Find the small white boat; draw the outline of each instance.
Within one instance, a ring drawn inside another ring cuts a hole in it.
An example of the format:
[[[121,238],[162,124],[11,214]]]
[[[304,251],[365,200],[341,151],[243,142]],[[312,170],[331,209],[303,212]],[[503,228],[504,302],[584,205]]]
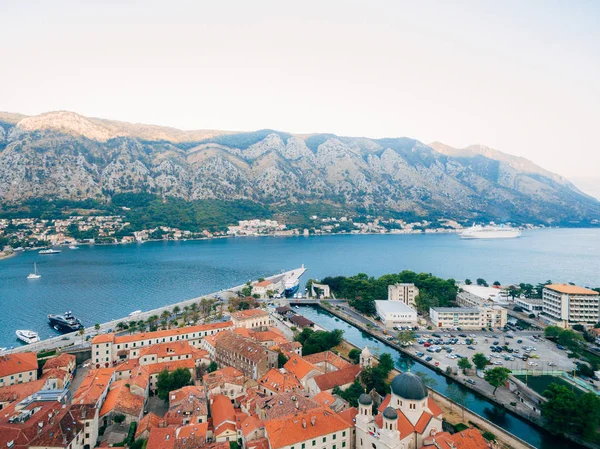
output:
[[[80,248],[76,245],[71,245],[70,244],[69,249],[74,250],[76,250]]]
[[[37,279],[41,278],[41,275],[38,273],[36,263],[34,263],[34,272],[29,274],[27,277],[27,279]]]
[[[26,344],[30,344],[39,342],[40,340],[38,333],[34,331],[30,330],[18,330],[15,332],[18,339],[26,343]]]
[[[40,250],[39,253],[41,255],[47,255],[58,254],[62,252],[60,250],[50,249],[43,249],[45,250]]]

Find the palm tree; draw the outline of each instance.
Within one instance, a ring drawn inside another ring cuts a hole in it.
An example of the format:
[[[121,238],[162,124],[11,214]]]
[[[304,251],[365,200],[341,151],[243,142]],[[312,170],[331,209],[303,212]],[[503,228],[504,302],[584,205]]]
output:
[[[94,325],[94,327],[97,332],[99,331],[101,326],[99,325],[101,324],[97,323]]]
[[[179,306],[175,306],[173,309],[173,314],[177,315],[178,314],[180,313],[181,309]]]
[[[195,302],[191,304],[190,309],[192,312],[196,312],[198,309],[198,304]]]
[[[122,322],[120,322],[116,325],[116,329],[121,330],[123,330],[125,326],[126,325]]]
[[[84,328],[80,328],[78,332],[78,333],[82,338],[82,343],[83,345],[84,341],[83,337],[85,333],[85,329]]]
[[[168,319],[170,316],[170,314],[168,310],[164,310],[161,314],[161,318],[164,320]]]

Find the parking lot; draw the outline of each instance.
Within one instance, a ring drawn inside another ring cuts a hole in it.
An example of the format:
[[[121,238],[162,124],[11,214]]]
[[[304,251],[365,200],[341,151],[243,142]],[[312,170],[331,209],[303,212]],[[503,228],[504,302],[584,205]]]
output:
[[[458,362],[461,357],[467,357],[471,363],[473,354],[480,352],[486,355],[492,366],[501,366],[514,370],[526,370],[547,371],[552,370],[571,371],[575,368],[574,359],[568,359],[566,351],[559,350],[553,342],[544,339],[541,332],[521,331],[504,333],[499,331],[489,332],[463,330],[450,332],[434,331],[417,332],[418,337],[409,350],[425,361],[439,367],[444,371],[448,366],[458,369]],[[525,354],[528,360],[521,360]],[[492,346],[499,349],[492,351]]]

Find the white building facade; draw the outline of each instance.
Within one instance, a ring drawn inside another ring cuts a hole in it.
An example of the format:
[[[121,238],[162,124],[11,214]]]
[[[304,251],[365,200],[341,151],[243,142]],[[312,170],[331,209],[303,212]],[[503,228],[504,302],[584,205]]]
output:
[[[417,325],[417,312],[403,302],[397,301],[376,300],[375,302],[377,313],[386,328],[390,328],[403,326],[407,326],[411,327]]]
[[[542,314],[539,316],[549,324],[556,325],[565,328],[578,324],[588,327],[592,326],[598,322],[600,317],[599,296],[598,292],[593,290],[568,284],[551,284],[544,287],[542,294]]]
[[[396,283],[388,286],[388,301],[400,301],[414,309],[415,305],[416,298],[419,293],[419,289],[412,283]]]

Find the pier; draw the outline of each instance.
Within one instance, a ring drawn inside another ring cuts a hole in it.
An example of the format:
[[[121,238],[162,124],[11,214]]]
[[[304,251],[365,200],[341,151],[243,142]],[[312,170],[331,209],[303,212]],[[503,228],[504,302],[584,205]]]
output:
[[[39,352],[59,349],[69,347],[73,347],[82,348],[91,346],[86,337],[92,337],[98,334],[107,333],[115,330],[118,323],[123,322],[146,320],[151,316],[156,315],[160,316],[165,311],[172,313],[173,308],[177,306],[181,308],[199,302],[204,298],[209,299],[219,299],[226,304],[228,299],[233,296],[237,295],[239,291],[247,285],[245,283],[240,285],[190,299],[151,310],[130,315],[116,319],[100,324],[100,329],[96,329],[94,325],[84,329],[84,335],[79,335],[78,331],[43,340],[37,343],[16,347],[9,352]],[[298,268],[264,278],[274,283],[283,283],[289,279],[299,279],[307,269],[303,266]]]

